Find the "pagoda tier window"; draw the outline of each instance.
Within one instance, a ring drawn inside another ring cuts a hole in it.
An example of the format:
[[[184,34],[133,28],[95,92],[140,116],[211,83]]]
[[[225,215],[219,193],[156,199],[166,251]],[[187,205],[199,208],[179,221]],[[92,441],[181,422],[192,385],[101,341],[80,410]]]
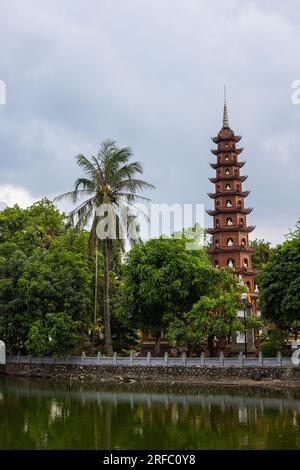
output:
[[[216,201],[216,206],[218,209],[220,202],[219,201]]]
[[[246,244],[246,240],[244,237],[241,242],[241,243],[244,247]]]
[[[242,201],[240,199],[238,202],[238,206],[241,207],[242,205]]]
[[[227,200],[226,203],[226,207],[232,207],[232,202],[229,200]]]
[[[233,225],[233,221],[232,218],[228,217],[226,221],[226,225],[230,226]]]
[[[241,189],[240,188],[240,184],[238,182],[237,186],[237,190]]]
[[[225,172],[227,176],[228,175],[230,174],[230,170],[228,169],[227,168]]]
[[[233,259],[231,258],[227,260],[227,266],[231,268],[234,268],[235,264]]]
[[[251,290],[251,286],[250,281],[248,281],[244,284],[247,286],[247,290],[250,291]]]
[[[240,225],[243,225],[244,221],[244,219],[242,218],[240,218]]]
[[[236,168],[235,170],[235,174],[238,174],[238,170]]]
[[[248,268],[248,259],[245,258],[243,262],[244,267],[247,268]]]
[[[219,247],[219,242],[217,239],[215,242],[215,246],[218,247]]]
[[[232,238],[228,238],[227,242],[227,246],[231,247],[231,245],[232,247],[234,243]]]
[[[226,185],[226,190],[231,190],[231,185],[229,184]]]
[[[215,260],[214,263],[215,267],[218,268],[219,266],[218,260]]]
[[[228,161],[229,160],[229,156],[227,154],[225,157],[225,161]]]
[[[220,226],[219,225],[219,219],[216,219],[216,227]]]

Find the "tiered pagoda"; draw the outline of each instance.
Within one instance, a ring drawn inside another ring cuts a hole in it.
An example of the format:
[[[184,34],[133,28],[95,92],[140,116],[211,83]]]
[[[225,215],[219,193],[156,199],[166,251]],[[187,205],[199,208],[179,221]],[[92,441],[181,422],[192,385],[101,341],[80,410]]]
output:
[[[243,184],[248,177],[240,174],[241,168],[245,166],[245,161],[239,161],[239,156],[242,152],[244,148],[238,148],[237,144],[241,140],[241,136],[235,135],[229,125],[226,101],[224,105],[223,126],[217,136],[212,138],[213,142],[217,144],[217,148],[210,151],[217,157],[216,163],[211,163],[211,167],[216,171],[215,176],[209,179],[215,186],[215,191],[207,195],[214,201],[214,210],[207,210],[207,213],[213,217],[213,228],[208,229],[208,233],[212,235],[212,247],[210,250],[214,266],[219,268],[227,266],[233,268],[248,288],[251,298],[257,299],[254,282],[254,272],[252,268],[252,262],[251,255],[253,251],[249,243],[249,233],[253,231],[255,227],[247,225],[247,215],[251,213],[252,209],[245,206],[246,199],[250,192],[243,189]]]

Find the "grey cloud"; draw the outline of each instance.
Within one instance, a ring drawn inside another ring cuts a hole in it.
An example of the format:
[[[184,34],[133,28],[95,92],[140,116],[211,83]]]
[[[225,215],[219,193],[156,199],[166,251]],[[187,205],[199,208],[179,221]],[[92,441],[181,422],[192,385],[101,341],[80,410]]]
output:
[[[297,185],[300,179],[299,154],[300,139],[299,135],[300,107],[291,103],[291,81],[300,78],[299,51],[300,42],[298,2],[290,0],[288,8],[278,1],[250,1],[240,0],[200,2],[196,0],[101,0],[31,1],[1,0],[0,79],[5,80],[7,87],[7,104],[0,107],[1,172],[0,183],[23,187],[35,197],[57,194],[70,188],[78,172],[72,156],[80,152],[89,154],[95,152],[101,140],[107,137],[115,138],[121,145],[130,145],[145,167],[145,177],[158,188],[151,196],[155,202],[204,202],[208,208],[212,203],[205,194],[212,189],[208,179],[212,172],[208,162],[213,161],[211,136],[217,133],[221,125],[223,83],[227,84],[230,125],[238,133],[243,134],[244,157],[247,161],[245,171],[249,176],[245,186],[252,190],[248,203],[255,208],[249,222],[258,226],[255,235],[278,242],[299,217],[299,200]]]

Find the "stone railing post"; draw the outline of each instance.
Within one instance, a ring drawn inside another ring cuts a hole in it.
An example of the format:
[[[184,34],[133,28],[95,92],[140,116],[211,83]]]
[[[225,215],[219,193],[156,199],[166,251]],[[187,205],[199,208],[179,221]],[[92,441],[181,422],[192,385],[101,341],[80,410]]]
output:
[[[242,350],[241,352],[240,350],[239,355],[238,361],[240,365],[243,365],[244,363]]]
[[[113,365],[117,365],[117,354],[115,351],[113,354]]]
[[[187,357],[186,352],[182,352],[181,359],[182,359],[182,363],[185,367],[187,364]]]
[[[259,365],[263,365],[263,356],[262,351],[259,351],[259,358],[258,359]]]
[[[150,350],[147,354],[147,365],[151,366],[151,353]]]
[[[224,366],[224,355],[223,351],[221,351],[219,357],[219,361],[221,366]]]
[[[97,356],[97,365],[100,365],[101,361],[101,353],[102,352],[98,351]]]
[[[85,352],[83,351],[81,355],[81,363],[84,364],[86,356]]]
[[[130,354],[130,365],[133,366],[134,364],[134,354],[132,351]]]
[[[167,351],[164,356],[164,361],[165,365],[168,365],[169,360],[168,353]]]
[[[279,351],[278,350],[277,361],[278,365],[281,366],[282,366],[282,353]]]
[[[205,356],[204,352],[201,352],[200,361],[201,366],[205,366]]]

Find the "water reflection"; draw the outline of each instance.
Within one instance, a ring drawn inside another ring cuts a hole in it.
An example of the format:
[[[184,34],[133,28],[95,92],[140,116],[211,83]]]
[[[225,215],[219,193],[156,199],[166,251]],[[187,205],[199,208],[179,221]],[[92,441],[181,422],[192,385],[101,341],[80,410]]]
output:
[[[162,386],[140,385],[91,386],[65,385],[45,382],[0,378],[0,449],[300,449],[300,396],[284,393],[273,393],[260,390],[251,393],[247,390],[222,390],[209,387]]]

